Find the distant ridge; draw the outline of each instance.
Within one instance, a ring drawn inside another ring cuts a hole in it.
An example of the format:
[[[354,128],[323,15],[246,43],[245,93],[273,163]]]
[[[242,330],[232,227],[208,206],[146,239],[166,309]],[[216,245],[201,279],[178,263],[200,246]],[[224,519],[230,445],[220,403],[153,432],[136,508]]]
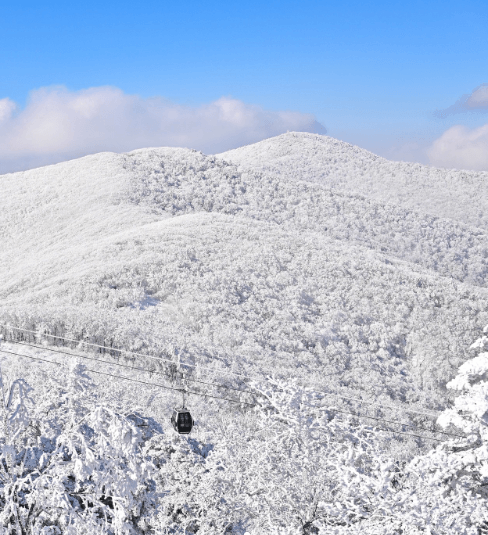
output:
[[[253,170],[271,174],[287,180],[303,180],[319,183],[331,188],[351,193],[358,193],[380,201],[392,203],[438,217],[454,219],[476,227],[488,229],[488,172],[468,171],[436,168],[414,163],[390,161],[361,148],[328,136],[296,132],[291,132],[216,155],[218,157]]]

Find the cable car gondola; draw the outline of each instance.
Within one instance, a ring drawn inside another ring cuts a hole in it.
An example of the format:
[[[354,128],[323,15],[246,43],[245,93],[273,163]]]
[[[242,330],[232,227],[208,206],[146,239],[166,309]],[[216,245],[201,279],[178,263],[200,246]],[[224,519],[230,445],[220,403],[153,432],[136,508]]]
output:
[[[189,410],[184,407],[175,407],[172,414],[171,418],[171,422],[175,431],[181,434],[188,434],[191,432],[194,422]]]

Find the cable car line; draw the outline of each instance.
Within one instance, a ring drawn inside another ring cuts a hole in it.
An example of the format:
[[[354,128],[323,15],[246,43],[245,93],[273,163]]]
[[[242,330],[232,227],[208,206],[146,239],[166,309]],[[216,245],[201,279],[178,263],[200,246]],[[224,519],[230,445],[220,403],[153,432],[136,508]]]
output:
[[[144,368],[133,366],[124,365],[117,362],[109,363],[103,360],[63,351],[35,345],[24,342],[15,341],[11,343],[33,347],[39,349],[44,349],[56,353],[65,354],[69,356],[78,356],[78,357],[108,364],[114,364],[120,367],[124,367],[167,377],[169,376],[160,372],[148,370]],[[321,391],[317,391],[317,393],[327,396],[335,397],[340,399],[353,401],[376,407],[383,409],[387,408],[394,409],[397,407],[387,406],[347,396]],[[249,390],[239,389],[232,387],[203,381],[196,379],[187,378],[188,381],[194,382],[211,386],[215,386],[236,391],[255,395],[255,393]],[[401,408],[407,412],[433,417],[437,416],[437,414],[430,414],[417,411],[413,411],[403,408]],[[411,427],[411,424],[403,424]],[[174,360],[169,362],[175,364]],[[420,428],[427,431],[425,428]],[[246,377],[250,379],[254,378]]]
[[[52,349],[47,347],[42,347],[24,342],[13,342],[13,343],[48,351],[59,354],[66,355],[70,357],[77,357],[109,365],[116,364],[114,365],[132,370],[137,370],[142,372],[151,374],[152,373],[166,377],[169,376],[160,372],[152,371],[136,366],[130,366],[116,362],[110,363],[103,360],[74,353],[70,353],[56,349]],[[391,420],[369,416],[362,416],[372,420],[380,421],[395,425],[402,425],[413,429],[417,429],[431,433],[438,433],[444,435],[462,438],[466,438],[463,436],[436,430],[427,429],[424,427],[420,427],[402,422],[395,422]],[[189,381],[204,384],[210,386],[214,386],[251,394],[256,396],[256,393],[249,390],[243,390],[214,383],[209,383],[195,379],[186,379]],[[342,411],[338,411],[358,417],[361,417],[355,413]],[[342,399],[349,399],[355,401],[362,401],[355,398],[349,398],[345,397]],[[336,397],[341,397],[334,394],[326,394]]]
[[[427,428],[399,421],[394,421],[383,418],[374,417],[370,416],[364,416],[353,412],[336,409],[335,407],[313,407],[314,410],[319,411],[329,411],[334,412],[334,411],[352,415],[361,418],[366,418],[391,424],[396,425],[400,425],[412,428],[414,430],[423,431],[427,432],[432,433],[442,434],[447,436],[459,438],[468,438],[465,436],[447,432],[439,430],[427,429]]]
[[[110,351],[118,351],[122,353],[135,355],[159,361],[164,361],[176,364],[174,360],[133,352],[128,350],[111,348],[87,342],[65,338],[54,335],[31,330],[8,326],[0,324],[0,328],[15,330],[32,333],[38,336],[45,336],[80,344],[84,344],[90,346],[99,348]],[[328,396],[332,396],[340,399],[353,401],[384,409],[402,410],[408,413],[423,415],[429,417],[434,418],[442,413],[435,411],[424,412],[418,410],[408,409],[402,407],[387,405],[382,405],[378,403],[363,400],[358,398],[350,397],[335,393],[319,390],[315,392]],[[217,372],[235,375],[249,380],[262,381],[262,378],[255,378],[229,371],[217,370]],[[197,365],[184,363],[184,366],[202,370],[202,366],[198,367]],[[250,391],[241,390],[245,393]],[[19,342],[11,342],[14,343],[21,343]]]
[[[9,343],[26,346],[55,353],[62,354],[73,357],[78,357],[84,359],[91,360],[109,365],[109,366],[113,365],[134,370],[138,370],[146,373],[160,375],[160,376],[169,377],[168,374],[156,371],[152,371],[141,367],[127,365],[116,362],[108,362],[104,360],[86,356],[75,353],[70,353],[42,346],[38,346],[33,344],[29,344],[25,342],[14,342],[10,341]],[[241,393],[247,393],[255,395],[254,391],[240,389],[220,384],[207,382],[191,378],[185,378],[186,381],[194,382],[216,387],[228,389]]]
[[[157,357],[150,355],[135,352],[123,349],[110,347],[92,343],[81,340],[70,339],[47,333],[41,333],[38,331],[29,330],[0,324],[0,328],[8,329],[31,333],[40,336],[44,336],[78,344],[82,344],[93,347],[96,347],[108,352],[112,351],[134,355],[158,361],[158,362],[165,361],[175,364],[174,360],[162,357]],[[246,375],[230,371],[225,371],[225,373],[230,374],[248,379],[251,379]],[[197,368],[198,366],[194,364],[186,363],[183,365],[190,367]],[[223,371],[217,369],[217,373]],[[213,360],[219,360],[214,358],[213,358]]]
[[[66,341],[95,347],[110,351],[119,351],[119,352],[143,357],[159,361],[164,361],[176,364],[174,360],[169,359],[162,357],[156,357],[127,350],[109,347],[78,340],[70,339],[46,333],[41,334],[37,331],[7,326],[0,323],[0,327],[34,334],[58,339]],[[348,397],[342,394],[332,393],[321,391],[316,392],[329,396],[333,396],[374,406],[381,408],[400,409],[411,413],[423,415],[431,417],[435,417],[441,414],[440,412],[426,410],[430,412],[424,412],[416,410],[408,410],[403,407],[387,406],[363,400],[358,398]],[[250,380],[260,381],[263,379],[250,377],[250,376],[229,371],[222,371],[225,373],[235,375]],[[185,363],[184,365],[190,367],[197,368],[197,365]],[[335,372],[334,375],[341,372]]]
[[[167,386],[155,383],[152,383],[131,378],[125,376],[121,376],[86,368],[87,371],[94,373],[112,377],[160,388],[181,392],[185,392],[189,394],[223,400],[238,404],[242,404],[254,407],[257,405],[242,401],[208,394],[204,394],[197,392],[181,388]],[[64,364],[55,362],[49,360],[9,351],[4,349],[0,349],[0,353],[6,353],[22,357],[40,361],[51,364],[61,366]]]
[[[201,393],[180,388],[172,387],[140,380],[99,371],[86,368],[87,371],[94,373],[128,381],[169,390],[188,393],[194,395],[227,401],[233,403],[247,405],[253,407],[259,406],[255,403],[253,404],[247,402]],[[0,353],[10,354],[62,367],[63,363],[55,362],[49,360],[18,353],[3,349],[0,349]],[[329,409],[323,409],[354,416],[360,418],[372,419],[376,421],[389,423],[388,421],[380,418],[365,416],[332,407]],[[426,440],[430,440],[438,442],[444,441],[437,439],[389,429],[382,429],[382,431],[389,432],[395,434],[411,436]],[[467,438],[463,436],[450,434],[444,432],[444,434],[458,438]],[[425,430],[434,434],[436,431]],[[396,424],[399,425],[409,425],[407,424]]]
[[[331,393],[320,391],[316,392],[324,395],[337,397],[341,399],[345,399],[358,402],[377,407],[384,409],[384,408],[397,409],[401,409],[409,413],[418,414],[432,417],[436,417],[442,413],[436,412],[434,411],[430,414],[426,412],[419,411],[406,409],[403,407],[398,407],[386,405],[382,405],[378,403],[371,402],[352,397],[345,396],[341,394]]]
[[[426,440],[430,440],[442,443],[445,441],[438,439],[430,437],[426,437],[421,435],[417,435],[412,433],[401,432],[388,429],[380,429],[380,430],[393,433],[401,434],[414,437],[420,438]],[[387,421],[376,418],[367,416],[358,415],[350,412],[340,410],[338,409],[332,408],[329,410],[341,413],[355,416],[359,418],[364,418],[371,419],[379,421]],[[450,435],[453,436],[463,438],[467,438],[459,435]],[[400,425],[406,425],[405,423]],[[433,430],[429,432],[434,432]],[[446,432],[442,434],[447,434]],[[401,424],[396,424],[399,425]]]
[[[153,373],[161,376],[168,377],[168,375],[160,372],[150,371],[144,368],[126,365],[118,363],[109,363],[103,360],[58,350],[45,347],[41,347],[23,342],[13,342],[19,345],[24,345],[38,349],[50,351],[54,353],[63,354],[72,357],[77,357],[110,365],[114,364],[120,367],[136,370],[151,374]],[[437,433],[449,436],[453,436],[461,438],[466,438],[463,436],[445,432],[438,430],[432,430],[406,423],[402,422],[397,422],[383,418],[364,416],[366,418],[384,422],[395,425],[403,425],[415,429],[433,433]],[[256,393],[249,390],[242,390],[213,383],[209,383],[202,381],[187,378],[186,380],[192,382],[196,382],[210,386],[215,386],[233,390],[239,392],[248,393],[256,396]],[[358,416],[357,413],[347,412],[347,414]],[[354,398],[344,398],[347,399],[356,399]],[[327,408],[324,410],[331,410]]]
[[[332,408],[326,408],[322,410],[334,411],[338,412],[342,412],[346,414],[350,414],[357,417],[362,417],[379,421],[389,423],[395,425],[400,425],[404,426],[409,427],[415,430],[420,430],[428,432],[433,433],[441,434],[458,438],[467,438],[467,436],[450,433],[444,431],[436,430],[431,430],[423,427],[415,426],[415,425],[402,422],[397,422],[381,418],[369,416],[364,416],[351,412],[343,411],[338,409]]]
[[[174,360],[162,357],[158,357],[119,348],[115,348],[103,345],[96,344],[80,340],[71,339],[62,337],[48,333],[41,333],[38,331],[31,330],[0,324],[0,328],[8,329],[31,333],[35,335],[49,337],[65,341],[99,348],[109,352],[114,351],[131,355],[141,356],[142,357],[155,360],[159,362],[164,361],[175,364]],[[221,372],[244,378],[242,379],[261,381],[262,379],[239,373],[226,370],[216,370],[211,373],[216,373]],[[336,375],[342,373],[342,369],[338,371],[330,374],[323,374],[322,377]],[[185,366],[198,369],[198,365],[188,363],[184,363]],[[213,360],[221,361],[217,357],[207,357]]]

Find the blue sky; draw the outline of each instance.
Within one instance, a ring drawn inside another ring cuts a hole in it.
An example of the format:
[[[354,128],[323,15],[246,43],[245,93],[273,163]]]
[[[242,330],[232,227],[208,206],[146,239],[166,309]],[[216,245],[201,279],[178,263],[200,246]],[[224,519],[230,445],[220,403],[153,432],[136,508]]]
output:
[[[9,99],[10,130],[17,116],[17,134],[22,114],[28,107],[33,90],[63,86],[68,94],[106,86],[117,88],[125,95],[137,95],[142,103],[153,97],[194,110],[224,97],[271,112],[292,111],[311,115],[327,128],[328,135],[353,143],[388,157],[426,161],[425,149],[454,125],[464,125],[469,132],[488,123],[488,104],[473,111],[459,111],[442,118],[434,117],[433,111],[450,107],[460,98],[488,81],[488,2],[484,1],[338,1],[269,1],[226,2],[218,1],[152,2],[97,1],[71,2],[50,1],[36,2],[18,0],[3,3],[0,30],[0,99]]]

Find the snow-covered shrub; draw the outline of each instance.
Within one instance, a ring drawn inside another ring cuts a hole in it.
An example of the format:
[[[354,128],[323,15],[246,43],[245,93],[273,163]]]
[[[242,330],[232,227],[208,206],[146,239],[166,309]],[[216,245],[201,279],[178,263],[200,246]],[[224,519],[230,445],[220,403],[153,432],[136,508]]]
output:
[[[17,380],[11,385],[9,396],[4,405],[4,422],[7,426],[0,447],[0,523],[5,533],[20,534],[84,534],[89,533],[112,534],[141,533],[145,531],[146,519],[154,508],[154,485],[152,477],[156,468],[144,452],[144,440],[135,417],[121,415],[102,405],[97,405],[97,397],[83,365],[74,362],[64,386],[54,380],[48,385],[39,404],[34,406],[28,395],[30,391],[25,381]],[[14,392],[18,392],[16,408],[11,403]]]

